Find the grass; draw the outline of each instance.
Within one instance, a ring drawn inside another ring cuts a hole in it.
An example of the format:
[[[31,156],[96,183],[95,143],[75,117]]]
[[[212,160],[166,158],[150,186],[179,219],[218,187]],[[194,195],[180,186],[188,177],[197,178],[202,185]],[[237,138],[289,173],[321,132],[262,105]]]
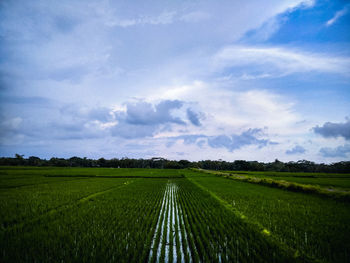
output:
[[[0,168],[0,180],[6,180],[17,177],[22,178],[26,176],[30,176],[63,177],[105,177],[124,178],[126,177],[131,178],[136,177],[145,178],[152,178],[156,177],[163,178],[179,178],[183,177],[182,171],[177,169],[152,169],[130,168],[88,168],[64,167],[60,168],[48,167],[10,167],[4,166]]]
[[[300,176],[296,178],[292,177],[274,177],[258,176],[258,177],[246,174],[241,174],[207,170],[199,169],[193,169],[193,171],[199,172],[203,174],[209,174],[235,180],[268,186],[287,190],[297,192],[301,192],[315,194],[322,196],[344,201],[349,203],[350,199],[350,189],[345,188],[349,183],[350,179],[343,179],[344,183],[339,187],[334,187],[331,185],[325,185],[320,186],[318,183],[319,180],[326,179],[324,178],[305,178],[312,182],[311,184],[299,183],[292,180],[297,179],[302,182],[306,179],[301,177]],[[332,181],[332,178],[327,180]]]
[[[192,249],[193,260],[197,257],[203,262],[217,262],[221,260],[225,262],[235,262],[239,261],[248,262],[298,262],[299,259],[293,257],[292,251],[287,249],[281,244],[275,242],[271,239],[267,238],[255,228],[255,225],[250,224],[238,217],[234,213],[218,203],[208,192],[203,190],[188,180],[178,180],[179,190],[179,202],[184,212],[187,216],[184,217],[186,230],[190,237],[190,246]]]
[[[300,254],[305,254],[309,257],[327,262],[348,262],[350,259],[350,226],[348,223],[350,219],[350,207],[348,203],[341,202],[327,198],[323,198],[317,195],[313,195],[288,191],[280,189],[268,187],[261,185],[248,183],[209,175],[205,177],[193,176],[190,179],[216,195],[228,205],[238,212],[249,221],[263,228],[280,242],[286,244]]]
[[[55,178],[51,178],[55,181],[47,183],[39,183],[35,185],[30,185],[5,189],[1,189],[0,194],[0,225],[3,230],[16,224],[35,219],[52,210],[63,208],[97,193],[106,191],[107,190],[124,185],[129,180],[125,179],[116,180],[110,179],[91,179],[69,180],[64,180],[60,181]]]
[[[168,260],[178,262],[350,262],[350,210],[349,203],[331,199],[312,193],[306,194],[228,179],[210,174],[187,170],[85,168],[73,168],[1,167],[0,172],[0,262],[163,262]]]
[[[265,171],[221,171],[223,172],[239,174],[248,175],[252,175],[258,177],[291,177],[312,178],[346,178],[350,179],[350,173],[315,173],[309,172],[311,173],[301,172],[285,172]]]
[[[34,261],[45,262],[51,261],[74,262],[110,261],[129,262],[142,261],[147,256],[152,227],[155,221],[166,181],[162,180],[156,180],[148,181],[144,179],[139,179],[123,187],[115,188],[100,195],[96,195],[85,202],[74,202],[65,210],[57,209],[57,213],[42,213],[39,220],[33,221],[27,220],[27,223],[15,228],[9,228],[1,232],[1,262],[30,262]],[[70,189],[68,187],[65,193],[68,194]],[[120,181],[124,179],[111,179]]]
[[[282,180],[290,182],[293,182],[301,184],[307,184],[316,185],[321,187],[334,188],[338,188],[344,190],[350,190],[350,174],[339,174],[333,173],[335,174],[325,173],[301,173],[279,172],[260,172],[238,171],[222,171],[225,173],[240,175],[243,175],[249,177],[267,178],[275,180]]]

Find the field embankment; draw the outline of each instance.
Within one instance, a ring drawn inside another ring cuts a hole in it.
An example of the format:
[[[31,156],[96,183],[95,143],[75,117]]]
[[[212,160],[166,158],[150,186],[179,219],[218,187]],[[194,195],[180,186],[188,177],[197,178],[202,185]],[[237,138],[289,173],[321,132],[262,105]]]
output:
[[[344,186],[340,188],[329,185],[320,185],[319,181],[325,178],[314,177],[313,180],[306,176],[308,184],[295,182],[295,178],[290,176],[286,177],[276,177],[278,178],[265,177],[259,176],[261,177],[254,176],[254,173],[244,173],[226,172],[214,171],[199,169],[192,169],[199,172],[211,174],[216,176],[220,176],[226,178],[250,183],[263,185],[276,188],[297,192],[309,193],[340,200],[350,202],[350,189],[347,188],[348,184],[350,184],[350,177],[342,177],[342,182]],[[305,182],[305,178],[302,178],[302,176],[298,176],[299,181]],[[331,179],[327,178],[327,181],[331,181]],[[339,178],[335,178],[336,181]]]

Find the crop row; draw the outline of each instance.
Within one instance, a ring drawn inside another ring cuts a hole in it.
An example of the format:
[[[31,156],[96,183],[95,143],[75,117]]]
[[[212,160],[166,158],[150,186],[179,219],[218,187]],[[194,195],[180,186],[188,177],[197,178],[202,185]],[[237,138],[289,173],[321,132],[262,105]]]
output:
[[[182,211],[177,201],[178,187],[176,183],[170,182],[167,186],[164,196],[160,212],[154,234],[149,256],[149,262],[188,262],[193,258],[188,243],[188,235],[184,226],[184,220]]]
[[[69,181],[63,180],[60,181],[55,178],[51,182],[45,183],[39,183],[34,185],[20,186],[13,188],[1,189],[0,194],[0,229],[4,230],[17,224],[32,220],[41,216],[53,210],[60,209],[75,203],[80,199],[85,198],[98,192],[102,192],[108,189],[117,188],[124,185],[131,179],[92,179],[70,180]],[[23,179],[18,184],[25,184],[27,180]],[[29,177],[30,181],[33,178]]]
[[[350,193],[348,190],[326,187],[322,187],[314,183],[310,184],[298,183],[292,180],[288,179],[288,181],[279,179],[264,177],[257,177],[239,174],[214,171],[196,169],[193,171],[197,171],[203,173],[210,174],[223,177],[229,179],[256,184],[258,184],[281,189],[297,192],[300,192],[314,194],[325,197],[341,200],[346,202],[350,202]],[[342,180],[346,182],[345,185],[349,184],[348,179]],[[316,181],[318,179],[313,179]]]
[[[192,254],[192,260],[195,262],[282,262],[298,261],[289,252],[260,233],[252,226],[247,224],[223,206],[208,193],[202,190],[187,180],[178,180],[179,189],[178,196],[179,205],[182,207],[185,229],[188,234],[189,240],[189,244]]]
[[[251,224],[243,220],[223,205],[208,192],[203,190],[186,178],[180,178],[168,180],[154,178],[150,179],[137,179],[101,178],[59,182],[8,189],[1,194],[2,215],[7,215],[0,230],[0,262],[148,262],[295,262],[299,260],[284,246],[260,232]],[[231,181],[211,176],[199,177],[191,178],[202,184],[212,184],[217,191],[229,195],[225,187],[219,185],[216,180]]]
[[[212,176],[200,177],[190,177],[195,182],[216,195],[232,208],[245,216],[246,220],[259,225],[267,229],[275,239],[282,243],[286,244],[300,254],[305,254],[310,258],[327,262],[349,262],[350,258],[350,208],[349,203],[307,194],[288,191],[234,180],[230,180],[220,177]]]
[[[150,252],[148,258],[149,262],[285,262],[298,261],[291,253],[267,238],[250,225],[246,223],[224,207],[209,194],[202,190],[186,179],[177,179],[169,182],[166,188],[153,236]]]
[[[116,188],[105,193],[89,199],[85,202],[79,202],[68,209],[54,213],[47,213],[34,222],[30,221],[20,227],[10,228],[0,231],[0,262],[111,262],[136,262],[147,261],[154,231],[161,207],[165,189],[166,181],[162,179],[139,179],[124,187]]]

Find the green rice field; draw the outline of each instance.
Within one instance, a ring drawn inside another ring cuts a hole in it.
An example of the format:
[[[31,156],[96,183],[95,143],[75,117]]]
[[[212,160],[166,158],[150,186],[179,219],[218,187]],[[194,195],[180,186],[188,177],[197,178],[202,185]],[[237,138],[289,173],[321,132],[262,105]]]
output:
[[[0,167],[0,262],[350,262],[350,203],[345,199],[339,199],[307,192],[298,192],[233,179],[196,170],[97,168],[14,167]],[[320,185],[345,191],[349,188],[350,176],[325,175],[292,174],[285,176],[280,175],[255,174],[256,177],[266,177],[287,180],[304,184]]]
[[[246,176],[251,176],[261,178],[270,178],[276,180],[281,180],[303,184],[307,184],[318,185],[322,187],[326,187],[339,188],[350,191],[350,174],[339,174],[317,173],[301,173],[279,172],[254,172],[228,171],[224,172],[229,173],[236,174]]]

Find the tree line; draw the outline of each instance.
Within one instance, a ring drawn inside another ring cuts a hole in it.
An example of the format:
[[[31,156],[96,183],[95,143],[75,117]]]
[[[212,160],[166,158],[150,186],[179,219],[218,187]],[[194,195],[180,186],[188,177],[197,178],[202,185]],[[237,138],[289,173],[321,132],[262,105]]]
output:
[[[328,164],[311,162],[312,161],[302,160],[295,162],[282,162],[276,159],[274,162],[265,163],[256,161],[252,161],[238,160],[231,162],[220,160],[204,160],[196,162],[192,162],[187,160],[181,160],[177,161],[173,160],[168,160],[163,158],[157,157],[149,159],[117,158],[107,159],[103,158],[97,159],[82,158],[74,156],[66,159],[53,157],[50,159],[42,159],[33,155],[25,159],[23,155],[16,154],[15,157],[0,157],[0,166],[34,166],[43,167],[47,166],[64,167],[89,167],[124,168],[147,168],[170,169],[198,168],[214,170],[241,171],[265,171],[288,172],[313,172],[336,173],[350,173],[350,161],[345,161]]]

